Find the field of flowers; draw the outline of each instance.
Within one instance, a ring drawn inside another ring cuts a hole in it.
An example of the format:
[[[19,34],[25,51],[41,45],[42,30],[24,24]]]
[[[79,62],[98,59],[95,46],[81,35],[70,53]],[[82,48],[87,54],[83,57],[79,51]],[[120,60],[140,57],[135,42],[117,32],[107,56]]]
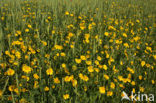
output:
[[[124,90],[131,99],[131,92],[143,94],[152,94],[156,93],[156,88],[155,84],[156,78],[156,42],[155,44],[156,36],[156,0],[0,0],[0,103],[83,103],[119,103],[123,102],[128,103],[131,101],[125,100],[121,101]],[[150,98],[144,99],[146,102],[150,102]],[[132,102],[137,102],[139,97],[138,97]]]

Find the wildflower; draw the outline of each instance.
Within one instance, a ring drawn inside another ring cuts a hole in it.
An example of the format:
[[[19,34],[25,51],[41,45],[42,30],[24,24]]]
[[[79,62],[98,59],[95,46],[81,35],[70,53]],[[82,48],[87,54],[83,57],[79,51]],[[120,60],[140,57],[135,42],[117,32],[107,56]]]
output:
[[[124,43],[124,45],[126,48],[130,48],[129,47],[128,43]]]
[[[15,71],[13,69],[9,68],[7,71],[7,75],[11,76],[14,75]]]
[[[8,88],[10,92],[14,91],[15,86],[14,85],[10,85]]]
[[[155,81],[153,80],[151,80],[152,84],[155,84]]]
[[[103,65],[103,69],[106,70],[107,70],[107,65]]]
[[[80,60],[86,60],[86,57],[82,55],[80,58],[82,59]]]
[[[67,76],[64,78],[65,82],[70,82],[71,80],[70,76]]]
[[[69,12],[67,11],[66,10],[65,15],[69,15]]]
[[[32,28],[32,27],[29,23],[28,28]]]
[[[66,64],[64,62],[62,65],[62,68],[66,68]]]
[[[93,66],[89,66],[88,69],[89,72],[94,72]]]
[[[81,59],[75,59],[75,62],[79,64],[81,63]]]
[[[54,81],[54,83],[59,84],[60,82],[60,81],[58,77],[57,77],[53,79]]]
[[[101,87],[99,87],[99,91],[101,94],[105,94],[105,87],[103,86]]]
[[[25,32],[29,32],[29,29],[25,29]]]
[[[54,45],[55,49],[62,50],[64,48],[60,45],[55,45],[55,47]]]
[[[50,68],[46,70],[47,75],[53,75],[53,70],[54,69]]]
[[[139,80],[142,80],[142,76],[140,74],[139,76]]]
[[[29,81],[31,79],[27,76],[23,75],[22,76],[21,78],[26,80]]]
[[[19,60],[21,58],[21,54],[18,50],[15,54],[15,55]]]
[[[85,74],[83,77],[83,80],[87,82],[89,79]]]
[[[1,91],[0,89],[0,97],[2,97],[3,93],[2,89]]]
[[[115,87],[115,85],[112,81],[110,86],[113,90]]]
[[[72,82],[73,87],[77,86],[77,80],[73,79]]]
[[[113,92],[112,91],[108,91],[107,94],[107,96],[112,96],[113,94]]]
[[[37,73],[36,73],[32,76],[36,79],[39,79],[39,77]]]
[[[105,32],[104,35],[107,36],[110,34],[107,32]]]
[[[32,68],[24,64],[22,67],[22,71],[28,74],[29,73],[32,71]]]
[[[144,88],[142,87],[140,87],[140,92],[144,92]]]
[[[63,52],[62,51],[61,56],[65,57],[67,55]]]
[[[134,87],[135,83],[133,80],[131,83]]]
[[[109,78],[109,76],[105,74],[104,73],[104,77],[107,81]]]
[[[93,63],[90,61],[86,61],[87,66],[88,65],[91,65]]]
[[[145,61],[141,61],[141,66],[143,67],[145,65]]]
[[[49,87],[46,86],[44,89],[44,91],[49,91]]]
[[[121,34],[125,37],[127,37],[127,34],[125,33]]]
[[[101,61],[103,59],[99,56],[98,55],[97,60]]]
[[[64,94],[63,97],[65,100],[69,99],[70,95],[69,97],[69,94]]]

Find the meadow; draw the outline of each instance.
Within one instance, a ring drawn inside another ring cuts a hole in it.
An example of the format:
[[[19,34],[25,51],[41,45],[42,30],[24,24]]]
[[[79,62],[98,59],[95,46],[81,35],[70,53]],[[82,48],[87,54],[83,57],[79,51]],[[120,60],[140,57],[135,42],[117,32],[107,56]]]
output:
[[[0,103],[127,103],[131,102],[135,103],[140,101],[147,103],[154,103],[154,101],[149,98],[141,100],[136,96],[135,100],[132,100],[131,92],[138,94],[155,94],[156,92],[155,88],[156,74],[155,68],[156,62],[156,6],[156,0],[0,0]],[[121,100],[124,95],[123,91],[129,96],[130,100]]]

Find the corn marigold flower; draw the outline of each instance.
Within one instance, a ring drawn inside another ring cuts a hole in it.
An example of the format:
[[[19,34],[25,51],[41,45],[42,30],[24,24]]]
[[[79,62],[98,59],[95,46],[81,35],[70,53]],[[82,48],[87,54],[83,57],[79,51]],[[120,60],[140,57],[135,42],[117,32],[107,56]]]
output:
[[[99,91],[101,94],[105,94],[105,88],[106,87],[102,86],[100,88],[99,86]]]
[[[49,91],[49,87],[46,86],[44,89],[44,91]]]
[[[75,62],[79,64],[81,63],[81,59],[75,59]]]
[[[146,64],[145,61],[141,61],[141,65],[142,67]]]
[[[73,79],[72,82],[73,87],[77,86],[77,80],[75,79]]]
[[[112,91],[108,91],[107,94],[107,96],[112,96],[113,94],[113,92]]]
[[[7,71],[7,75],[11,76],[14,75],[15,71],[13,69],[9,68]]]
[[[60,82],[60,81],[58,77],[57,77],[53,79],[54,81],[54,83],[59,84]]]
[[[70,98],[69,94],[64,94],[63,97],[65,100],[69,99]]]
[[[37,73],[36,73],[32,76],[36,79],[39,79],[39,77]]]
[[[115,89],[115,84],[112,82],[111,81],[110,88]]]
[[[53,70],[54,69],[50,68],[46,70],[47,75],[53,75]]]
[[[94,72],[93,66],[89,66],[88,69],[89,72]]]
[[[107,65],[103,65],[103,69],[106,70],[107,70]]]
[[[0,89],[0,97],[2,97],[3,93],[2,89],[1,91]]]
[[[26,65],[25,63],[22,67],[22,71],[28,74],[29,73],[33,70],[32,69],[31,67]]]
[[[107,81],[109,78],[109,76],[105,74],[104,73],[104,77]]]

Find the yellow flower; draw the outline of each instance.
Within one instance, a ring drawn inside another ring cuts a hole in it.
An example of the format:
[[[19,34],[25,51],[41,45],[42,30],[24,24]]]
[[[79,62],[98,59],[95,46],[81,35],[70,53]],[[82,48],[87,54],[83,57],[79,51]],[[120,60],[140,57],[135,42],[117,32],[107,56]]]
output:
[[[107,81],[109,78],[109,76],[105,74],[104,73],[104,77]]]
[[[107,94],[107,96],[112,96],[113,94],[113,92],[112,91],[108,91]]]
[[[105,32],[104,35],[107,36],[110,34],[107,32]]]
[[[66,10],[65,15],[69,15],[69,12],[67,11]]]
[[[47,42],[45,41],[41,41],[41,43],[45,46],[47,46]]]
[[[105,87],[103,86],[101,87],[99,87],[99,91],[101,94],[105,94]]]
[[[64,62],[62,65],[62,68],[66,68],[66,64]]]
[[[18,50],[15,54],[15,55],[19,60],[21,58],[21,54]]]
[[[115,87],[115,85],[112,81],[110,86],[113,90]]]
[[[34,81],[34,88],[38,88],[39,87],[38,83],[39,85],[38,81]]]
[[[1,91],[0,89],[0,97],[2,97],[3,93],[2,89]]]
[[[13,69],[9,68],[7,71],[7,75],[11,76],[14,75],[15,71]]]
[[[44,91],[49,91],[49,87],[46,86],[44,89]]]
[[[61,56],[65,57],[67,55],[63,52],[62,51]]]
[[[121,34],[125,37],[127,37],[127,34],[125,33]]]
[[[25,29],[25,32],[29,32],[29,29]]]
[[[86,60],[86,57],[82,55],[80,58],[82,59],[80,60]]]
[[[14,91],[15,86],[14,85],[10,85],[8,88],[10,92]]]
[[[97,60],[101,61],[103,59],[99,56],[98,55]]]
[[[72,80],[72,83],[73,87],[77,86],[77,80],[73,79],[75,80]]]
[[[21,98],[23,99],[20,99],[19,103],[27,103],[26,99],[25,98]]]
[[[68,95],[70,94],[64,94],[63,97],[66,101],[67,98],[68,100],[70,96]]]
[[[131,83],[134,87],[135,83],[133,80]]]
[[[89,79],[85,74],[83,77],[83,80],[87,82]]]
[[[86,61],[87,66],[88,65],[91,65],[93,63],[90,61]]]
[[[53,70],[54,69],[50,68],[46,70],[47,75],[53,75]]]
[[[75,59],[75,62],[79,64],[81,63],[81,59]]]
[[[94,72],[93,66],[89,66],[88,69],[89,72]]]
[[[60,50],[62,50],[64,48],[60,45],[55,45],[54,48]]]
[[[31,79],[27,76],[23,75],[22,75],[23,76],[20,78],[25,79],[28,81]]]
[[[55,79],[54,77],[54,83],[59,84],[60,82],[60,81],[57,76]]]
[[[28,28],[32,28],[32,27],[29,23]]]
[[[142,87],[140,87],[140,91],[143,92],[144,92],[144,88]]]
[[[153,80],[151,80],[152,84],[155,84],[155,81]]]
[[[70,76],[67,76],[64,78],[65,82],[70,82],[71,80]]]
[[[37,73],[36,73],[32,76],[36,79],[39,79],[39,77]]]
[[[139,76],[139,80],[142,80],[142,76],[140,74]]]
[[[32,68],[24,64],[22,67],[23,72],[28,73],[30,73],[32,70]]]
[[[129,47],[128,43],[124,43],[124,45],[126,48],[130,48]]]
[[[142,68],[145,64],[145,61],[142,61],[141,64]]]
[[[103,65],[103,69],[106,70],[107,70],[107,65]]]

